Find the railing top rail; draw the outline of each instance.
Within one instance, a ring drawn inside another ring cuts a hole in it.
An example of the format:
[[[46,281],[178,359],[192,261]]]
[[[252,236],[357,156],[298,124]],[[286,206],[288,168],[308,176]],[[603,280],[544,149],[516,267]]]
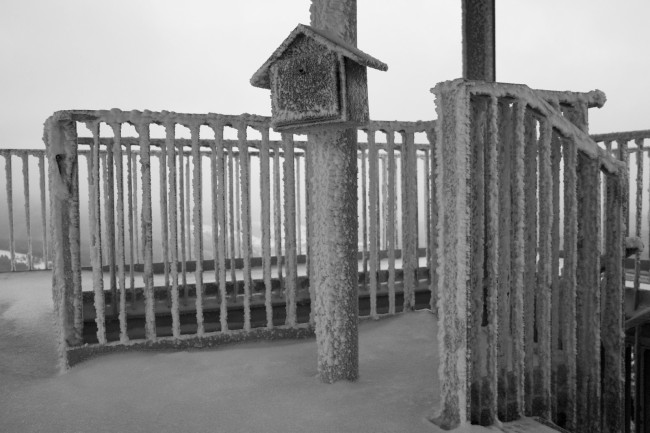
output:
[[[544,96],[553,96],[554,101],[562,102],[577,98],[579,94],[575,92],[555,92],[543,91],[539,92],[523,84],[493,83],[459,79],[440,83],[431,91],[445,90],[450,91],[456,89],[468,92],[468,95],[487,95],[524,101],[533,109],[549,120],[552,124],[564,137],[573,139],[581,152],[592,159],[597,159],[603,169],[610,173],[615,174],[626,170],[626,166],[614,158],[601,148],[597,144],[589,135],[558,113],[558,112]],[[588,93],[584,93],[584,100],[576,99],[576,103],[582,102],[588,104]],[[596,93],[593,93],[591,97],[595,97]]]
[[[228,126],[236,128],[244,126],[249,126],[255,129],[270,129],[270,117],[245,113],[240,115],[228,115],[213,113],[179,113],[167,111],[156,112],[147,110],[143,111],[134,110],[130,111],[124,111],[114,108],[110,110],[65,110],[57,111],[50,117],[51,121],[95,122],[103,122],[108,124],[121,123],[129,123],[134,125],[145,124],[179,124],[189,126],[197,126],[204,125],[214,128],[218,128]],[[435,127],[435,120],[423,121],[371,121],[364,125],[360,126],[359,130],[370,131],[399,132],[411,133],[432,131]]]
[[[646,139],[650,138],[650,130],[638,130],[634,131],[630,131],[596,134],[591,135],[591,138],[596,142],[612,142],[637,140],[642,139]]]
[[[0,155],[5,157],[10,155],[17,156],[25,155],[26,154],[32,156],[40,156],[46,154],[46,149],[37,149],[29,148],[31,149],[9,148],[0,148]]]

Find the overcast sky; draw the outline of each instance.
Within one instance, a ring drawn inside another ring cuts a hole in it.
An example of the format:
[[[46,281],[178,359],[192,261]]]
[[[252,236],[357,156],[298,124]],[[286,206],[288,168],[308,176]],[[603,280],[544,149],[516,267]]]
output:
[[[0,147],[42,147],[42,123],[52,112],[62,109],[143,109],[185,112],[236,114],[244,112],[270,115],[269,91],[251,87],[249,78],[298,23],[309,24],[309,0],[100,0],[0,0]],[[603,110],[591,110],[591,133],[650,128],[650,59],[649,0],[497,0],[497,81],[529,84],[533,88],[584,91],[601,88],[609,99]],[[438,82],[461,76],[461,0],[358,0],[358,47],[389,65],[389,72],[369,71],[370,118],[380,120],[427,120],[435,118],[434,96],[428,90]]]

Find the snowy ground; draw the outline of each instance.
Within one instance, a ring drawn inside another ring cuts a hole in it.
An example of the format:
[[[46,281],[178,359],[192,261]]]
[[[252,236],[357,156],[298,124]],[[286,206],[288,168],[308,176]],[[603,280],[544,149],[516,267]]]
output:
[[[104,356],[78,365],[65,374],[58,376],[51,318],[50,272],[0,274],[0,432],[20,432],[319,432],[440,432],[427,419],[439,402],[438,384],[437,323],[428,311],[415,312],[376,322],[365,321],[360,324],[360,380],[355,383],[321,384],[316,377],[316,349],[314,340],[248,343],[209,351],[162,353],[129,353]],[[511,432],[552,431],[529,420],[505,426]],[[483,432],[500,430],[468,426],[461,431]]]

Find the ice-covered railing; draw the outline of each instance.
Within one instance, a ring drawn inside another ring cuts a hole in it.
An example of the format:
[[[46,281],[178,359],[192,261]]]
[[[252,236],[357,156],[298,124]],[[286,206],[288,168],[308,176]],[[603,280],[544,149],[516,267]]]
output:
[[[0,159],[4,159],[4,164],[0,164],[0,170],[4,167],[4,191],[0,191],[0,196],[5,208],[6,215],[0,215],[0,260],[4,259],[0,264],[0,272],[7,271],[45,269],[49,268],[47,217],[46,199],[45,150],[28,149],[0,149]],[[32,228],[33,219],[38,218],[38,214],[32,212],[32,206],[37,207],[40,203],[40,225],[35,222],[36,234]],[[32,194],[34,188],[39,188],[39,199],[38,203]],[[20,189],[22,189],[22,213],[20,209]],[[30,175],[30,165],[32,170],[37,169],[37,174]],[[20,162],[20,171],[16,170],[16,162]],[[17,240],[20,245],[20,253],[17,247]],[[14,186],[18,182],[18,192]],[[15,205],[18,197],[18,206]]]
[[[650,195],[644,197],[644,189],[650,192],[650,183],[647,188],[643,188],[647,182],[649,161],[647,156],[650,151],[650,130],[641,130],[592,135],[592,139],[598,143],[604,149],[627,166],[629,175],[623,203],[624,227],[626,236],[633,236],[642,240],[645,245],[650,245],[650,213],[643,215],[643,210],[647,208]],[[639,308],[639,298],[642,272],[648,273],[650,269],[650,261],[642,258],[648,258],[648,250],[647,246],[643,252],[637,252],[634,258],[626,262],[626,266],[634,269],[633,283],[634,291],[634,309]]]
[[[438,423],[450,426],[466,421],[487,425],[526,416],[539,416],[577,432],[622,431],[623,393],[623,367],[622,206],[626,166],[612,158],[587,135],[587,107],[600,104],[605,97],[599,91],[587,94],[535,91],[523,85],[458,81],[440,83],[435,89],[438,118],[436,157],[440,164],[436,179],[438,199],[438,241],[437,261],[439,304],[440,379],[442,386],[442,410]],[[600,175],[604,175],[606,225],[600,226]],[[604,260],[605,272],[601,282],[601,237],[605,238]]]
[[[162,112],[130,112],[112,111],[69,111],[56,113],[45,123],[48,158],[54,162],[50,171],[54,247],[54,295],[59,323],[62,359],[74,363],[94,352],[103,352],[140,344],[170,344],[181,349],[184,344],[205,344],[247,338],[300,335],[310,332],[309,254],[310,236],[306,222],[310,204],[305,183],[310,178],[309,145],[288,133],[272,141],[268,118],[258,116],[192,115]],[[431,130],[434,122],[370,122],[364,129],[367,142],[359,144],[359,236],[361,296],[370,317],[415,307],[417,293],[427,306],[431,303],[428,271],[432,263],[429,244]],[[190,138],[178,138],[177,129],[188,128]],[[166,138],[150,138],[153,129]],[[235,134],[235,139],[226,138],[228,129]],[[85,258],[89,258],[88,271],[83,271]]]

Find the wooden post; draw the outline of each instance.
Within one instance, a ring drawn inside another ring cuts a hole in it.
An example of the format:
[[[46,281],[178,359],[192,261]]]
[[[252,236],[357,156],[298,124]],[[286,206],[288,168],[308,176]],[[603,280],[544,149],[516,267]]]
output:
[[[312,175],[309,180],[310,196],[311,239],[313,243],[311,251],[313,263],[313,282],[315,286],[314,311],[318,352],[318,367],[320,378],[323,382],[331,383],[341,379],[354,380],[358,379],[358,333],[357,236],[358,227],[357,212],[357,132],[355,128],[341,130],[333,129],[316,131],[308,135],[312,161]],[[311,0],[311,25],[317,29],[324,30],[356,46],[356,0]]]

